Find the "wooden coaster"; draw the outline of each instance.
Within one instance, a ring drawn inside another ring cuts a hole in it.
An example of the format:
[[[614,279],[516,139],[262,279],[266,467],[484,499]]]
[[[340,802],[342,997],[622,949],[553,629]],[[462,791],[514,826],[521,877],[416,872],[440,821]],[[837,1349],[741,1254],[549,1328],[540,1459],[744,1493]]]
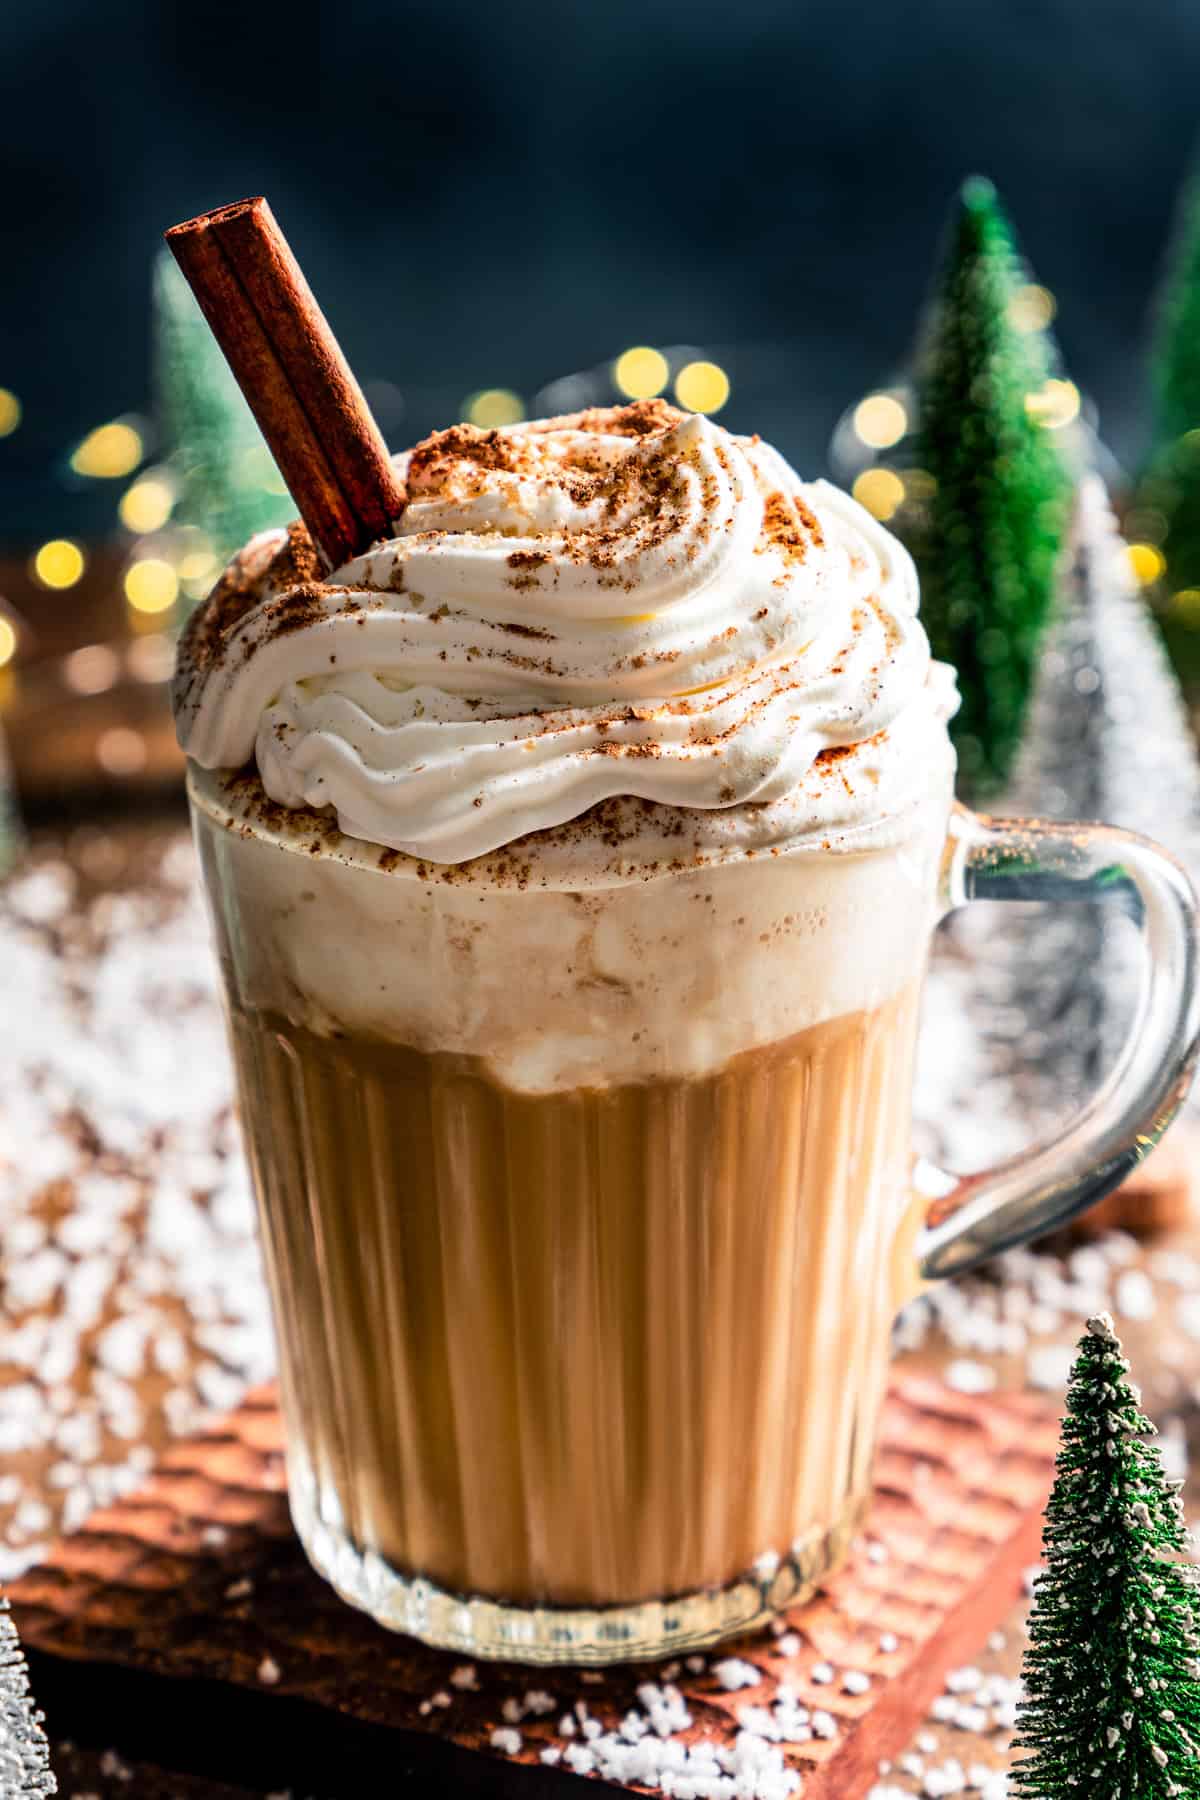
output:
[[[392,1734],[413,1767],[434,1778],[437,1749],[480,1758],[478,1792],[511,1791],[512,1763],[489,1740],[531,1689],[553,1696],[553,1710],[520,1719],[520,1761],[554,1793],[575,1778],[540,1763],[543,1749],[568,1746],[558,1722],[581,1702],[607,1732],[634,1706],[639,1683],[664,1679],[662,1669],[534,1670],[479,1662],[467,1686],[464,1661],[386,1632],[344,1604],[311,1570],[291,1531],[286,1504],[281,1423],[272,1389],[259,1389],[231,1416],[171,1448],[143,1488],[94,1516],[10,1589],[17,1629],[40,1662],[82,1659],[242,1690],[270,1734],[288,1711],[275,1696],[290,1696]],[[769,1707],[784,1682],[804,1707],[829,1714],[831,1735],[779,1747],[804,1778],[804,1800],[849,1800],[871,1786],[880,1760],[904,1748],[949,1668],[969,1658],[1008,1610],[1037,1551],[1057,1440],[1057,1410],[1043,1399],[1017,1393],[967,1398],[930,1379],[896,1376],[885,1409],[872,1510],[848,1564],[815,1598],[784,1617],[788,1637],[759,1632],[709,1653],[702,1673],[686,1667],[673,1674],[692,1722],[677,1733],[683,1741],[732,1745],[745,1707]],[[712,1668],[729,1656],[753,1666],[757,1683],[728,1692]],[[209,1714],[197,1701],[195,1731],[203,1734]],[[69,1736],[73,1721],[59,1713],[54,1729]],[[488,1788],[487,1765],[501,1785]]]

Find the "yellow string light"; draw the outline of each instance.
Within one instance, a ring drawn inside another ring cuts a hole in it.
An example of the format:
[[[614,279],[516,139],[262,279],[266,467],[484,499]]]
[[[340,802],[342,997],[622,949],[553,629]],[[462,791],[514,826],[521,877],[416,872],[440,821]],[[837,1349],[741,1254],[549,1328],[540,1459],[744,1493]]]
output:
[[[1071,380],[1049,378],[1041,389],[1026,395],[1025,406],[1030,415],[1047,429],[1059,429],[1071,423],[1079,415],[1081,400],[1079,390]]]
[[[727,402],[731,389],[729,377],[719,365],[706,361],[696,361],[686,365],[675,379],[675,393],[680,405],[690,411],[707,414],[719,411]]]
[[[32,560],[32,572],[36,580],[49,589],[62,590],[74,586],[83,575],[86,564],[84,554],[78,545],[69,540],[55,539],[42,544]]]
[[[160,476],[147,475],[134,482],[121,498],[118,509],[120,519],[127,529],[136,534],[142,535],[160,530],[170,517],[175,497],[172,485]]]
[[[1200,589],[1190,588],[1177,591],[1171,596],[1170,605],[1172,611],[1184,625],[1194,629],[1200,626]]]
[[[11,661],[15,654],[18,642],[17,632],[11,622],[6,618],[0,615],[0,667],[4,667]]]
[[[172,565],[159,558],[145,558],[132,563],[126,572],[124,580],[124,591],[129,604],[139,613],[153,614],[168,610],[175,602],[178,592],[178,577]]]
[[[525,416],[524,405],[519,395],[514,391],[502,388],[484,389],[469,397],[464,404],[465,417],[471,423],[482,429],[495,429],[520,422]]]
[[[205,598],[211,589],[220,569],[218,558],[212,553],[192,552],[180,558],[176,565],[180,589],[189,600],[197,600]]]
[[[616,359],[613,369],[614,383],[621,393],[633,400],[653,397],[663,392],[669,377],[669,364],[661,352],[651,346],[634,346],[624,352]]]
[[[893,516],[905,498],[905,484],[897,473],[889,468],[877,467],[862,471],[856,479],[852,489],[853,497],[877,519],[885,521]]]
[[[70,464],[76,473],[92,478],[105,479],[119,478],[132,472],[143,459],[144,447],[141,433],[132,425],[120,420],[96,428],[85,437],[72,453]]]
[[[1027,333],[1048,329],[1055,316],[1058,305],[1052,292],[1039,284],[1024,284],[1015,291],[1008,304],[1008,315],[1010,323],[1018,332]]]
[[[864,398],[855,409],[853,417],[854,430],[862,442],[875,449],[890,448],[903,438],[908,428],[908,416],[905,407],[895,396],[885,393],[875,393]]]
[[[1133,573],[1140,586],[1150,586],[1161,577],[1166,567],[1166,560],[1161,550],[1155,545],[1143,542],[1135,542],[1127,546],[1127,557]]]
[[[0,387],[0,438],[10,435],[18,428],[22,417],[22,405],[15,393],[8,389]]]

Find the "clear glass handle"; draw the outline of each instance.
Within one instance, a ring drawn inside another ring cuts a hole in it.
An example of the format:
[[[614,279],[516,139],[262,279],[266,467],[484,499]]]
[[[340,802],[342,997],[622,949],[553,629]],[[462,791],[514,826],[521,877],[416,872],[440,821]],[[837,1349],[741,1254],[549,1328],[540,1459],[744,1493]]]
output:
[[[1188,878],[1172,857],[1144,838],[1106,826],[991,819],[955,808],[943,868],[942,900],[947,912],[977,899],[1104,903],[1119,906],[1140,928],[1145,968],[1136,1015],[1124,1048],[1107,1079],[1060,1134],[985,1173],[956,1180],[927,1167],[918,1185],[940,1195],[931,1207],[916,1246],[921,1277],[926,1280],[961,1273],[993,1254],[1057,1228],[1116,1187],[1158,1142],[1187,1094],[1200,1046],[1197,898]]]

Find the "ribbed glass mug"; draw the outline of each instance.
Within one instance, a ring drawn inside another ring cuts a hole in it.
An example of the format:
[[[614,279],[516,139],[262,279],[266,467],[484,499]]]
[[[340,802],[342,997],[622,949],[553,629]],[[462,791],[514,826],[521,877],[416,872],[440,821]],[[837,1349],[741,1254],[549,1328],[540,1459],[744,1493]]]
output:
[[[651,1658],[711,1644],[805,1595],[843,1556],[867,1503],[893,1316],[921,1285],[1061,1223],[1115,1186],[1156,1142],[1182,1100],[1197,1051],[1196,922],[1192,891],[1176,863],[1145,840],[1104,827],[987,821],[953,806],[948,790],[914,811],[885,844],[859,850],[793,846],[591,885],[559,875],[551,887],[440,870],[337,836],[318,815],[282,813],[240,783],[192,769],[189,790],[220,955],[278,1339],[292,1513],[309,1558],[345,1598],[389,1626],[472,1655],[549,1663]],[[1146,971],[1136,1023],[1114,1073],[1056,1141],[949,1189],[932,1210],[911,1191],[910,1099],[921,982],[936,921],[976,897],[1121,903],[1141,925]]]

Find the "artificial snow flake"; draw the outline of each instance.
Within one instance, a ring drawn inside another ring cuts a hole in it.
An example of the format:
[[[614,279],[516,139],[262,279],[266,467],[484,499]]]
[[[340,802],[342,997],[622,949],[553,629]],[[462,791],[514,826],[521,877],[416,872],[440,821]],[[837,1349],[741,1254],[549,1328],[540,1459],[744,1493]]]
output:
[[[1101,478],[1092,472],[1079,483],[1066,556],[1060,565],[1056,606],[1039,655],[1035,685],[1015,776],[997,811],[1057,820],[1096,819],[1156,835],[1195,876],[1200,866],[1200,768],[1182,694],[1162,641],[1160,626],[1140,593]],[[986,1030],[994,1073],[995,1105],[1021,1112],[1034,1130],[1055,1125],[1107,1075],[1133,1025],[1141,975],[1131,933],[1118,907],[1097,905],[1084,908],[1040,907],[1036,916],[989,935],[980,991],[996,1015]],[[1113,1310],[1124,1318],[1149,1318],[1154,1308],[1154,1289],[1140,1270],[1114,1285]],[[1191,587],[1171,564],[1171,589]]]
[[[713,1672],[721,1687],[727,1691],[735,1691],[742,1688],[758,1686],[762,1679],[762,1675],[756,1667],[742,1659],[729,1658],[714,1664]]]

